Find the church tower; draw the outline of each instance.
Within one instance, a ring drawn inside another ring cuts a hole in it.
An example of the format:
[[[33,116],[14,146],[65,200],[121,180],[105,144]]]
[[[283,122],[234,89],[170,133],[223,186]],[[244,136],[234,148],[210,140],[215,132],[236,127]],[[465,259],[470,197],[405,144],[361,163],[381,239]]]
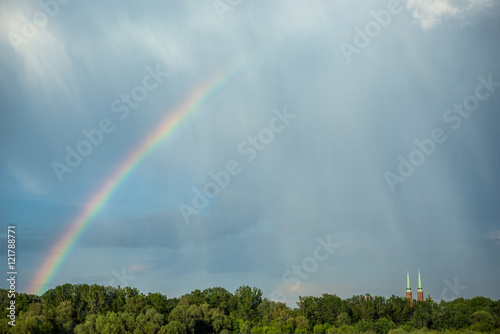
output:
[[[407,282],[406,297],[408,300],[409,298],[411,302],[412,300],[412,294],[410,284],[409,271],[407,271]]]
[[[423,301],[424,299],[424,295],[421,283],[420,272],[420,270],[418,270],[418,299],[419,301]]]

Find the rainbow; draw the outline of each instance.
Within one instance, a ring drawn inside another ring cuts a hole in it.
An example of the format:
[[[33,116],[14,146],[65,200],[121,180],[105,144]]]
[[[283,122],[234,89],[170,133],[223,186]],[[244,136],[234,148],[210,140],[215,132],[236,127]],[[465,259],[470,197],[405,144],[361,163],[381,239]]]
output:
[[[245,68],[241,62],[236,61],[219,71],[213,76],[195,89],[183,102],[167,115],[153,131],[134,149],[105,182],[90,198],[82,210],[71,223],[53,247],[31,281],[27,289],[28,293],[41,295],[45,287],[50,283],[66,261],[79,240],[94,219],[99,213],[119,187],[141,162],[155,149],[158,144],[172,136],[175,130],[179,128],[184,120],[191,114],[205,106],[210,99],[225,88],[243,73]]]

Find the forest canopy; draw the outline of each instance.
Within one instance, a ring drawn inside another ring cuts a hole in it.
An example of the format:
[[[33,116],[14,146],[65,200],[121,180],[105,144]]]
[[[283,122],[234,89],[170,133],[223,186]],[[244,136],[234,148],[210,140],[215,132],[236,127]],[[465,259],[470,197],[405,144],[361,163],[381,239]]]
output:
[[[344,299],[332,294],[324,294],[320,297],[300,296],[296,308],[292,309],[285,304],[265,299],[261,290],[255,287],[241,286],[233,293],[221,287],[208,288],[202,291],[197,289],[179,298],[170,298],[160,293],[143,294],[137,288],[78,284],[65,284],[49,290],[40,296],[24,294],[16,295],[16,313],[15,326],[10,326],[8,290],[0,289],[1,310],[0,333],[76,333],[80,334],[101,333],[179,333],[183,334],[210,333],[387,333],[395,334],[406,333],[500,333],[500,302],[484,297],[436,302],[429,298],[424,301],[413,301],[394,295],[388,298],[366,294]]]

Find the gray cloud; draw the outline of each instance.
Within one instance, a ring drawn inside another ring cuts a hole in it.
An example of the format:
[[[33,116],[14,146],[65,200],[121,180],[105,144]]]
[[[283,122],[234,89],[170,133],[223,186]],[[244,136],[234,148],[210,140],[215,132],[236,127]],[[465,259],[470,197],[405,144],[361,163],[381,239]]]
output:
[[[21,33],[23,19],[41,9],[29,2],[4,1],[0,7],[0,87],[1,191],[3,216],[26,227],[26,252],[32,256],[27,276],[88,202],[144,138],[176,107],[189,100],[192,92],[236,60],[246,65],[241,75],[222,90],[207,96],[207,103],[185,118],[171,135],[156,146],[125,179],[94,218],[56,281],[107,281],[123,268],[143,268],[133,273],[140,288],[152,291],[166,282],[176,294],[214,282],[231,288],[240,284],[262,285],[266,292],[283,285],[281,273],[311,254],[317,237],[330,234],[343,247],[303,283],[301,294],[332,292],[347,297],[352,293],[398,294],[394,287],[404,282],[404,270],[422,269],[431,295],[439,297],[445,279],[461,278],[469,287],[465,295],[485,294],[496,298],[495,284],[485,277],[497,277],[495,261],[500,213],[497,208],[499,193],[497,130],[500,89],[484,102],[456,131],[442,119],[445,111],[475,92],[478,76],[500,78],[497,55],[500,50],[492,32],[498,31],[498,8],[486,2],[408,1],[408,11],[401,12],[347,64],[339,43],[353,43],[357,27],[363,29],[373,18],[369,12],[387,8],[387,2],[307,1],[244,2],[220,19],[211,2],[194,1],[175,4],[152,1],[145,5],[131,1],[106,3],[70,2],[32,39],[15,53],[7,33]],[[83,139],[82,130],[96,128],[102,118],[110,118],[117,128],[60,184],[54,174],[50,162],[64,160],[66,145],[74,147]],[[194,187],[202,188],[210,179],[209,172],[223,170],[231,159],[239,162],[243,171],[187,226],[177,208],[180,203],[192,204]],[[400,155],[407,158],[416,147],[414,141],[426,138],[439,126],[449,138],[392,193],[384,178],[384,171],[397,171]],[[110,103],[142,82],[146,67],[157,65],[171,74],[122,121],[111,110]],[[269,125],[273,108],[285,108],[297,117],[249,162],[237,151],[240,144]]]

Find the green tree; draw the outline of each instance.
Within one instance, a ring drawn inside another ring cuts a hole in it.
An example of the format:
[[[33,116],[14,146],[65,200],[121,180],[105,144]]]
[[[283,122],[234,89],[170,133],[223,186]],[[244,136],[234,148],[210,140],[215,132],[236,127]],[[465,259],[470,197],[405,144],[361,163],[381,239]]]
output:
[[[489,298],[479,296],[473,298],[468,301],[469,306],[471,307],[473,311],[486,310],[492,309],[494,306],[494,301]]]
[[[493,316],[489,312],[482,310],[481,311],[477,311],[472,314],[473,320],[474,318],[474,323],[470,328],[471,330],[481,332],[490,332],[494,330],[495,324],[495,320]]]
[[[364,333],[375,332],[374,327],[375,326],[371,323],[370,323],[363,319],[360,319],[355,325],[355,332],[358,333]]]
[[[144,295],[140,294],[141,295],[135,295],[131,297],[126,298],[126,302],[123,308],[125,312],[133,313],[137,314],[140,313],[147,308],[148,304],[146,299]]]
[[[393,321],[398,326],[410,320],[411,311],[410,304],[409,300],[404,297],[399,297],[392,295],[386,302],[387,318]]]
[[[203,333],[211,331],[211,323],[210,325],[211,317],[211,310],[208,304],[202,304],[201,306],[195,305],[190,305],[188,309],[189,322],[188,329],[195,333]]]
[[[41,334],[46,333],[54,333],[54,326],[45,316],[41,315],[33,315],[28,312],[24,312],[19,315],[16,321],[16,326],[11,328],[10,333],[20,333],[24,334],[27,333],[37,333]]]
[[[343,312],[347,313],[350,317],[351,315],[349,314],[350,310],[347,305],[346,302],[336,295],[327,294],[323,294],[317,301],[318,307],[318,311],[316,321],[323,324],[328,323],[333,324],[337,319],[339,314]]]
[[[74,332],[77,334],[94,334],[98,332],[96,332],[95,323],[97,316],[98,315],[92,314],[91,314],[86,317],[86,321],[84,323],[80,324],[79,324],[74,328]]]
[[[155,309],[160,313],[165,314],[169,312],[169,305],[167,296],[164,295],[160,293],[148,293],[147,297],[146,295],[146,300],[147,304],[151,306]]]
[[[119,288],[80,284],[66,284],[47,290],[41,297],[24,294],[16,295],[16,327],[9,326],[7,305],[10,301],[7,291],[0,289],[0,333],[70,333],[85,334],[108,333],[190,333],[276,333],[280,332],[289,333],[331,332],[340,333],[389,333],[393,334],[416,333],[460,333],[489,333],[500,334],[500,302],[482,297],[475,297],[469,300],[459,298],[450,302],[442,301],[438,304],[431,300],[409,302],[406,298],[394,296],[388,299],[367,294],[343,300],[337,296],[324,294],[320,297],[299,296],[298,308],[292,310],[283,303],[275,302],[262,297],[262,290],[242,285],[233,295],[221,287],[194,291],[180,298],[169,299],[160,293],[150,293],[146,296],[131,287]]]
[[[359,319],[363,319],[368,322],[372,322],[376,319],[377,311],[376,304],[371,295],[367,294],[363,295],[354,296],[348,300],[348,305],[351,310],[353,316],[352,317],[353,321],[357,322]]]
[[[171,322],[175,321],[181,323],[188,329],[191,324],[191,318],[187,308],[183,305],[179,304],[171,311],[168,317],[169,322]]]
[[[225,315],[223,311],[217,308],[218,309],[212,309],[211,316],[211,322],[213,330],[215,333],[219,333],[224,330],[230,330],[231,328],[231,322],[228,317],[228,316]]]
[[[473,322],[471,309],[469,305],[465,302],[463,298],[460,298],[450,302],[441,301],[441,302],[434,313],[433,319],[433,323],[431,328],[444,331],[444,330],[453,328],[456,329],[461,329],[469,327]]]
[[[312,325],[314,325],[320,322],[320,306],[319,304],[320,298],[315,297],[311,296],[299,296],[299,302],[297,302],[299,309],[300,314],[306,318]]]
[[[113,312],[109,312],[105,315],[101,314],[96,317],[95,324],[95,328],[97,333],[110,334],[116,334],[125,333],[126,329],[125,324],[121,317],[117,313]]]
[[[72,304],[70,301],[63,301],[57,306],[55,314],[55,322],[59,332],[62,333],[72,333],[75,326],[74,318],[76,313]]]
[[[251,331],[251,325],[249,321],[245,321],[240,319],[238,329],[239,327],[239,332],[237,333],[250,333]]]
[[[181,297],[180,304],[181,302],[184,306],[193,305],[200,305],[207,302],[207,300],[204,294],[198,289],[196,289],[190,293],[185,295]]]
[[[432,301],[416,301],[414,305],[414,309],[412,323],[413,321],[414,326],[418,328],[425,327],[429,328],[432,324],[432,315],[434,306]]]
[[[157,333],[164,324],[164,316],[155,309],[150,307],[144,314],[139,314],[136,319],[136,322],[134,332],[138,334],[142,333],[153,334]]]
[[[383,334],[387,333],[392,329],[396,328],[395,324],[390,320],[387,320],[389,319],[383,317],[383,318],[378,319],[374,324],[374,328],[377,334]]]
[[[300,315],[295,318],[296,326],[295,333],[309,333],[310,331],[310,326],[309,321],[304,315]]]
[[[312,334],[313,333],[326,333],[326,331],[329,327],[329,326],[325,329],[323,325],[319,324],[316,324],[313,328]]]
[[[343,326],[350,325],[351,323],[351,319],[348,313],[347,312],[343,312],[338,315],[337,319],[336,323],[337,321],[338,326]]]
[[[161,334],[187,334],[187,330],[185,325],[183,323],[176,321],[171,321],[166,325],[161,328],[160,333]]]
[[[296,322],[294,317],[291,317],[285,321],[285,324],[283,328],[283,333],[293,333],[295,330],[296,326]]]
[[[202,291],[202,295],[203,295],[206,301],[210,306],[212,308],[218,308],[222,310],[226,315],[229,315],[231,311],[234,311],[236,307],[235,300],[232,294],[227,290],[221,287],[215,287],[213,288],[209,288]]]
[[[255,287],[253,289],[248,286],[240,286],[235,292],[233,297],[236,307],[235,311],[238,317],[248,321],[258,320],[254,318],[258,317],[257,309],[262,301],[262,291]]]

